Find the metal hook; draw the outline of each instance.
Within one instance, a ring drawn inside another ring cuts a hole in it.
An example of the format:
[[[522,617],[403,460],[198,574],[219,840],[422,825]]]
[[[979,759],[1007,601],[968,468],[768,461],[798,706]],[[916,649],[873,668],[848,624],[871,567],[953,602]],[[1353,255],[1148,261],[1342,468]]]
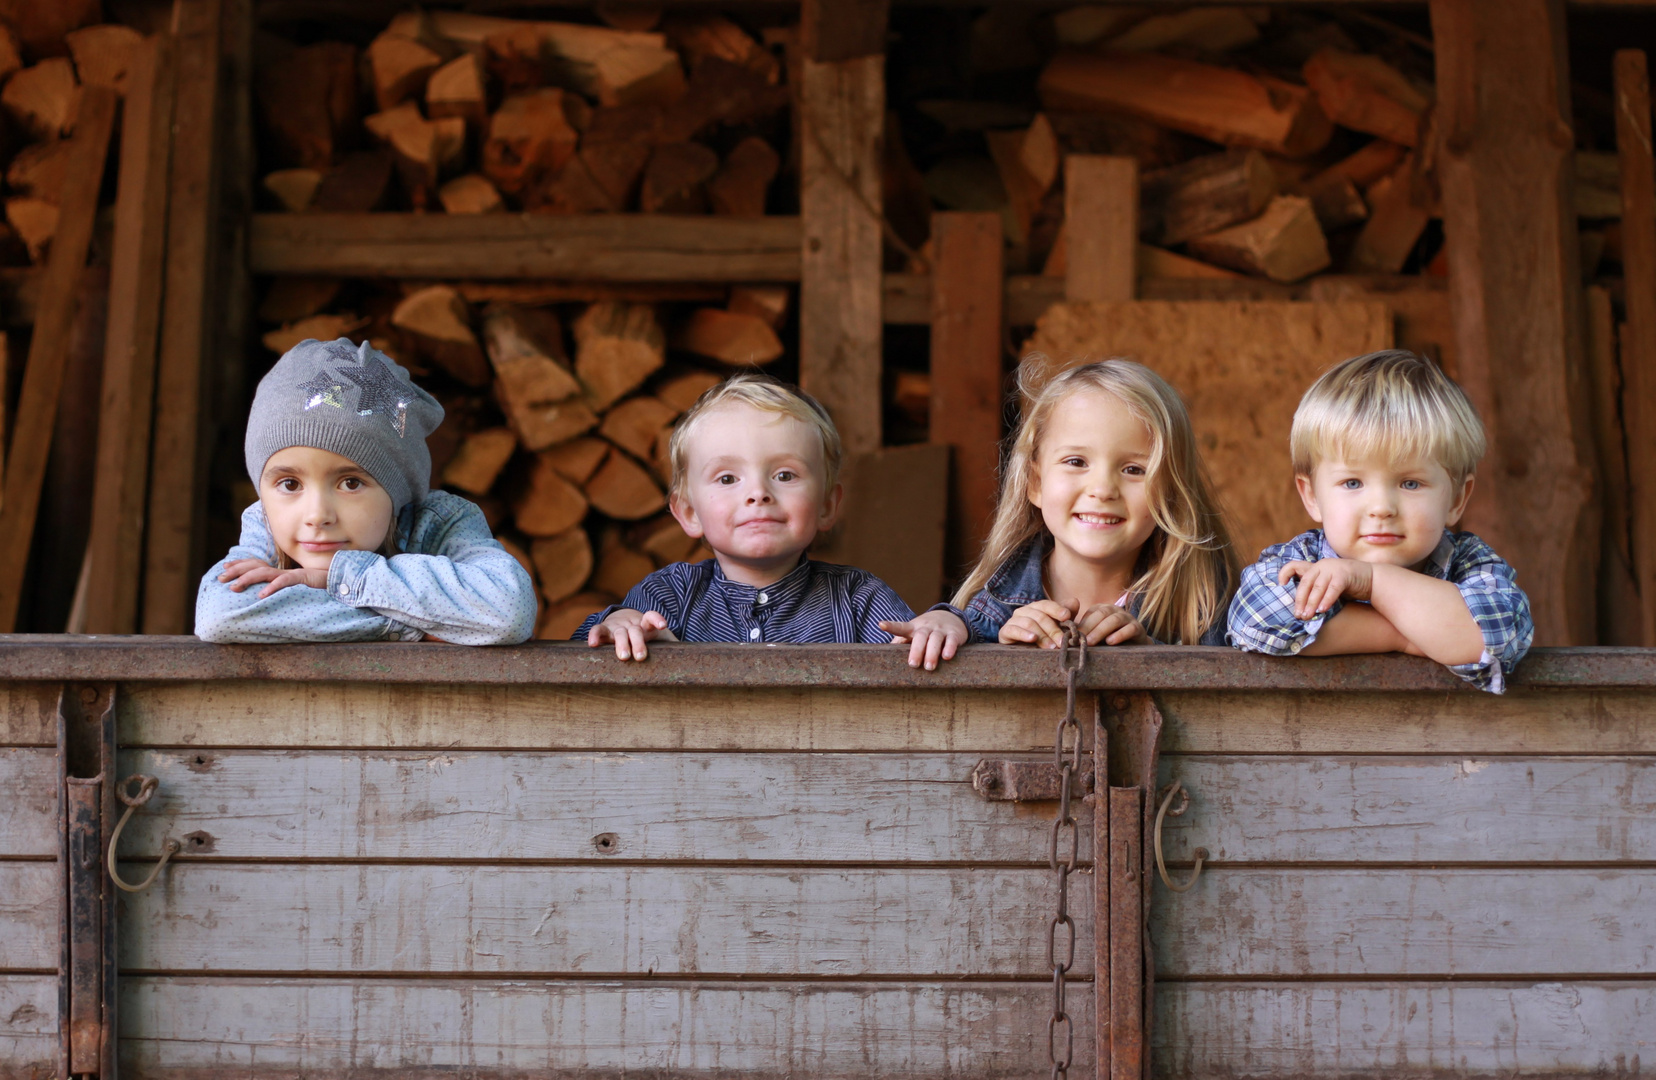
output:
[[[148,802],[158,788],[158,778],[140,774],[133,774],[115,785],[115,793],[126,808],[112,833],[107,852],[107,869],[111,879],[121,890],[134,893],[142,891],[152,885],[172,856],[182,848],[179,841],[170,839],[165,842],[162,855],[149,875],[141,882],[135,885],[129,884],[119,876],[116,866],[116,850],[119,838],[125,825],[136,809]],[[138,792],[129,796],[126,791],[135,780],[139,783]]]
[[[1157,814],[1153,837],[1156,866],[1162,882],[1171,891],[1181,893],[1188,891],[1200,877],[1205,860],[1210,856],[1205,846],[1195,849],[1195,861],[1193,873],[1184,884],[1176,884],[1170,879],[1164,863],[1162,843],[1162,828],[1163,820],[1175,795],[1183,794],[1184,798],[1178,809],[1172,811],[1172,816],[1180,816],[1188,809],[1190,801],[1188,791],[1184,790],[1180,781],[1176,780],[1165,789]]]

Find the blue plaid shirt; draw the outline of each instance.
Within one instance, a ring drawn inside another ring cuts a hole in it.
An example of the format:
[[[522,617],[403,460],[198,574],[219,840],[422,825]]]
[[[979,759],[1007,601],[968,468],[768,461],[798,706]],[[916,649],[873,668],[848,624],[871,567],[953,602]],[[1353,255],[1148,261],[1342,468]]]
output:
[[[1481,689],[1501,694],[1505,688],[1505,678],[1528,651],[1534,637],[1534,625],[1526,595],[1516,584],[1514,569],[1473,533],[1446,531],[1420,572],[1456,585],[1483,635],[1485,649],[1477,662],[1448,666],[1451,671]],[[1294,616],[1295,583],[1279,584],[1278,575],[1286,563],[1338,557],[1321,531],[1313,529],[1288,542],[1266,548],[1258,561],[1244,570],[1240,588],[1230,607],[1227,638],[1235,648],[1274,655],[1295,655],[1314,641],[1325,622],[1344,607],[1343,597],[1324,614],[1302,621]]]
[[[878,627],[880,621],[909,621],[915,616],[909,607],[888,585],[867,571],[848,566],[818,562],[806,558],[784,578],[762,589],[727,579],[716,559],[671,564],[649,575],[631,589],[622,602],[591,615],[570,638],[584,642],[592,627],[619,609],[660,612],[680,642],[890,644],[892,636]]]

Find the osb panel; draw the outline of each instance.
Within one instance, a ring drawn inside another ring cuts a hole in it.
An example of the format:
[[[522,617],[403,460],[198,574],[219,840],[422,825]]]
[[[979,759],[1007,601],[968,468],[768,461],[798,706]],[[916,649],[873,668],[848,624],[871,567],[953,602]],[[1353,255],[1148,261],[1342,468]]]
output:
[[[1311,525],[1294,490],[1287,450],[1289,430],[1300,395],[1323,370],[1341,359],[1393,346],[1392,311],[1382,302],[1200,301],[1134,301],[1113,303],[1068,302],[1053,305],[1040,320],[1024,351],[1044,355],[1046,366],[1058,371],[1097,359],[1124,357],[1149,365],[1177,388],[1189,404],[1203,456],[1234,526],[1237,551],[1246,564],[1264,547],[1287,539]]]

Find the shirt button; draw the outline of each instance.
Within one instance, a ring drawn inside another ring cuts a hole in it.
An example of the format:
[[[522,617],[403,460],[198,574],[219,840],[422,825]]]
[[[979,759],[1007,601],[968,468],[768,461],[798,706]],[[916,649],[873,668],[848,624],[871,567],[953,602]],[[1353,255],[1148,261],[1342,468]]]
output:
[[[756,627],[750,631],[750,640],[758,640],[760,636],[760,630]]]
[[[350,594],[350,590],[348,586],[342,583],[337,590],[338,595],[342,597],[348,597]]]
[[[763,604],[768,602],[768,595],[765,591],[758,594],[758,599],[759,603]]]

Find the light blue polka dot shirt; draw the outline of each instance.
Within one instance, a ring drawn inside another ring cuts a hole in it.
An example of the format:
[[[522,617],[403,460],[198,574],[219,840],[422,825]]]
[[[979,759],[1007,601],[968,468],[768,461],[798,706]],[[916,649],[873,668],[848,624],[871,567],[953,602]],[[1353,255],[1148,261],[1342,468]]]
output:
[[[243,511],[241,541],[203,577],[197,595],[196,635],[214,643],[334,642],[387,640],[414,641],[429,635],[451,643],[473,645],[518,644],[533,635],[538,605],[532,581],[521,565],[495,540],[479,507],[448,492],[434,491],[399,515],[398,554],[389,558],[372,551],[337,551],[329,569],[326,589],[292,585],[260,600],[257,585],[235,593],[217,577],[231,561],[252,558],[274,564],[277,550],[260,502]]]

